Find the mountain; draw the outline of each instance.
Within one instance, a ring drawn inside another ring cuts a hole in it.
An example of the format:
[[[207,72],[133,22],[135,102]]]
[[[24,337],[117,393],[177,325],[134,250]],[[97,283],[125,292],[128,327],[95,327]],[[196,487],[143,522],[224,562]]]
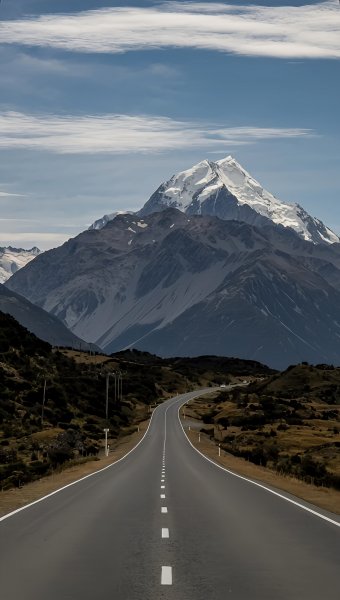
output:
[[[13,248],[14,247],[0,247],[0,283],[4,283],[6,281],[18,270],[24,266],[29,262],[39,255],[42,251],[35,247],[29,250]]]
[[[57,318],[13,291],[7,289],[4,285],[0,284],[0,311],[13,317],[24,327],[41,339],[55,346],[62,346],[78,348],[85,350],[90,348],[89,344],[80,339],[74,334]]]
[[[136,215],[119,215],[102,229],[86,231],[58,248],[46,252],[13,276],[6,285],[59,318],[78,336],[95,343],[109,353],[133,346],[163,356],[188,356],[212,354],[258,360],[278,369],[299,361],[340,363],[340,244],[312,244],[301,239],[292,229],[274,226],[268,218],[260,229],[240,221],[227,221],[208,216],[188,215],[171,208],[139,219]]]
[[[116,218],[116,216],[120,215],[129,214],[135,214],[131,211],[116,211],[116,212],[105,215],[94,222],[89,228],[89,230],[99,230],[106,226],[108,222],[109,222]]]
[[[228,157],[215,162],[204,160],[193,167],[174,176],[168,181],[160,186],[147,202],[138,214],[143,217],[154,212],[163,210],[170,207],[176,208],[189,215],[197,214],[214,216],[228,220],[233,219],[245,222],[252,225],[263,226],[269,221],[295,231],[302,239],[318,244],[330,244],[339,242],[340,238],[328,228],[319,220],[310,216],[299,204],[290,204],[280,201],[267,191],[232,157]]]

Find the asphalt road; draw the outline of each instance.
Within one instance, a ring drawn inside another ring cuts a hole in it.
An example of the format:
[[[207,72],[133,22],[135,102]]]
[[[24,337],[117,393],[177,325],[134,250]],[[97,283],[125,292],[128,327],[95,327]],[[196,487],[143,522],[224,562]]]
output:
[[[178,406],[192,393],[164,403],[155,411],[149,430],[138,448],[117,464],[77,483],[7,518],[0,520],[0,600],[198,600],[340,600],[340,519],[317,508],[321,516],[328,516],[328,521],[282,498],[214,466],[193,449],[185,437],[177,416]]]

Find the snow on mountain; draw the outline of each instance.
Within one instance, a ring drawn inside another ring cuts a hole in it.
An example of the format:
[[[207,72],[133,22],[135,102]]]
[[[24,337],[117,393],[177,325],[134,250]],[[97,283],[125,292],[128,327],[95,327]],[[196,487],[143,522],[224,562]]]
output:
[[[268,219],[274,223],[293,230],[303,239],[318,244],[330,244],[339,242],[340,238],[319,220],[310,216],[299,204],[289,204],[281,201],[267,191],[232,157],[228,156],[224,159],[215,162],[204,160],[193,167],[174,176],[168,181],[162,184],[151,197],[139,213],[141,217],[170,207],[176,208],[188,214],[198,214],[215,216],[227,220],[234,219],[243,221],[253,225],[264,225]]]
[[[13,247],[0,247],[0,283],[4,283],[6,281],[17,271],[23,267],[29,262],[38,256],[42,251],[36,247],[29,250],[12,248]]]
[[[115,219],[118,215],[133,214],[135,214],[133,212],[129,211],[117,211],[110,214],[106,214],[101,218],[95,221],[88,229],[91,230],[99,230],[106,226],[108,222],[109,222]]]
[[[119,215],[102,229],[86,231],[58,248],[48,251],[17,273],[6,283],[6,287],[19,293],[57,317],[78,336],[111,352],[130,347],[137,347],[163,356],[215,354],[253,358],[278,367],[301,361],[339,363],[340,324],[339,319],[340,291],[340,244],[311,244],[298,237],[290,228],[276,228],[268,218],[264,227],[258,228],[239,221],[223,220],[208,216],[189,215],[171,208],[142,218],[135,215]]]

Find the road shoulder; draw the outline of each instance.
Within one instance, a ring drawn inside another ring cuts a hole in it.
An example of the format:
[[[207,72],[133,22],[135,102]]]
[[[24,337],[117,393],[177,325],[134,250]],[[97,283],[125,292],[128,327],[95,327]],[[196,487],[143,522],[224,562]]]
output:
[[[219,453],[218,445],[214,442],[204,433],[199,434],[200,426],[204,427],[204,424],[198,421],[194,425],[194,421],[190,416],[190,420],[181,418],[181,422],[184,428],[185,433],[194,447],[207,457],[223,467],[232,471],[237,474],[285,492],[303,500],[315,506],[328,511],[336,515],[340,515],[340,492],[331,488],[319,487],[309,484],[290,476],[283,476],[272,470],[254,464],[243,459],[234,456],[221,450],[221,457]]]
[[[67,468],[61,471],[27,484],[21,488],[15,488],[0,492],[0,517],[25,506],[55,491],[88,475],[93,474],[102,469],[116,462],[123,457],[139,443],[145,433],[149,424],[149,420],[139,423],[139,431],[118,440],[115,447],[106,459],[103,455],[99,460],[95,460]]]

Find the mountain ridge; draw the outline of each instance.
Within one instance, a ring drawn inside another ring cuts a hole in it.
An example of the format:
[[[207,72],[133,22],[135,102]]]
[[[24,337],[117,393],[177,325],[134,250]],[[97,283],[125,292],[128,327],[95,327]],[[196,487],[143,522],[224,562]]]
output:
[[[170,207],[177,208],[187,214],[198,214],[214,216],[224,219],[234,219],[247,222],[252,225],[265,225],[267,220],[293,230],[306,241],[323,244],[339,243],[340,238],[319,220],[311,216],[299,205],[282,202],[265,189],[231,156],[227,157],[216,162],[204,160],[190,168],[173,176],[158,188],[138,213],[142,217],[154,212]]]
[[[21,248],[15,248],[11,246],[5,247],[0,247],[0,283],[5,283],[14,273],[27,264],[42,252],[39,248],[33,247],[28,250]]]
[[[340,362],[338,307],[340,303],[340,244],[312,244],[303,240],[291,230],[276,227],[269,223],[260,229],[240,221],[226,221],[212,216],[188,215],[176,209],[171,208],[142,218],[135,215],[120,215],[100,230],[85,231],[59,248],[46,252],[6,282],[7,287],[18,291],[59,318],[79,337],[98,344],[109,353],[133,346],[162,356],[177,355],[214,354],[259,360],[277,368],[303,360],[314,362]]]

